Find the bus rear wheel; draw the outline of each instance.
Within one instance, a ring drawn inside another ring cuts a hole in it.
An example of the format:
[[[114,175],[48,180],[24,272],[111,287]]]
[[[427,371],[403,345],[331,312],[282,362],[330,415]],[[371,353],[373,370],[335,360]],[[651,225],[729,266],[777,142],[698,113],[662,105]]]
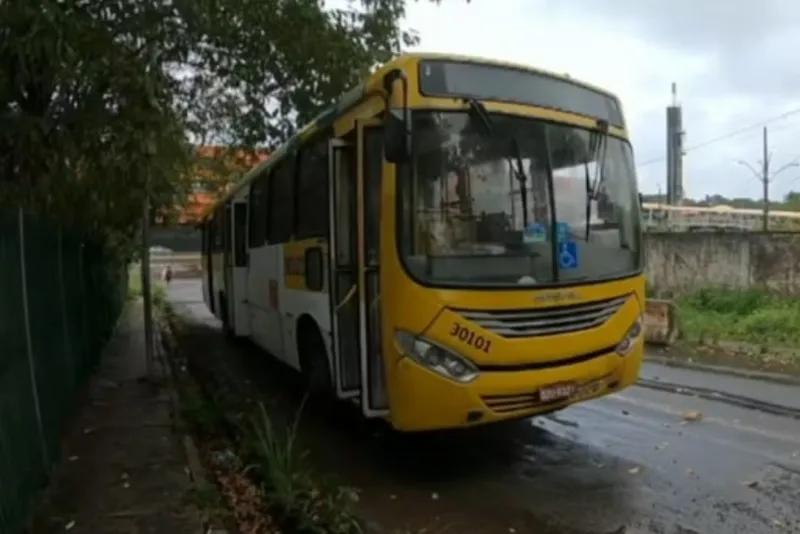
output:
[[[328,396],[332,390],[332,379],[326,349],[322,335],[316,324],[309,318],[302,318],[297,333],[301,369],[307,390],[312,396],[319,397]]]
[[[230,324],[228,312],[228,303],[226,293],[220,292],[220,312],[223,332],[226,338],[230,340],[234,340],[234,331],[232,325]]]

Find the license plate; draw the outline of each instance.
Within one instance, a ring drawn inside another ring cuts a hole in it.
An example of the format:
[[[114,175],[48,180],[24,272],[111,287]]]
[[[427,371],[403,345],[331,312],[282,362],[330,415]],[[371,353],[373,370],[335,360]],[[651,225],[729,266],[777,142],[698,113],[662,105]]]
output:
[[[577,385],[570,383],[562,383],[544,387],[539,390],[539,398],[541,402],[549,402],[567,399],[575,394],[577,390]]]

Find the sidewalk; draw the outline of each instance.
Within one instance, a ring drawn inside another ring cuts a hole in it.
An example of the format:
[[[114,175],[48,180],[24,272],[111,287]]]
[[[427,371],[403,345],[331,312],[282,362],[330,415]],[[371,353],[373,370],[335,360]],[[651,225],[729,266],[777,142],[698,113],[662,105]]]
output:
[[[800,387],[778,384],[772,382],[713,373],[700,370],[686,369],[678,367],[673,367],[650,361],[643,364],[641,371],[641,378],[674,384],[688,388],[703,388],[713,390],[721,393],[743,397],[758,401],[787,407],[796,410],[800,410]]]
[[[88,394],[66,433],[61,464],[55,469],[50,487],[32,522],[31,534],[42,534],[67,531],[78,534],[202,534],[200,518],[191,504],[191,483],[187,475],[180,440],[174,435],[169,392],[159,362],[155,365],[158,385],[143,380],[146,369],[144,347],[142,304],[128,305],[107,348],[98,373],[91,383]]]

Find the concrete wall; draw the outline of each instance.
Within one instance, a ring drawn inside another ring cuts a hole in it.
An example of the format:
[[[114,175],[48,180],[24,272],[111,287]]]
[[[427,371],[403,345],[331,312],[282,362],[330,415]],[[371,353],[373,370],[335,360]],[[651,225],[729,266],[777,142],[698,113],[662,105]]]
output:
[[[162,246],[179,253],[200,253],[201,249],[201,234],[199,230],[194,227],[175,227],[171,228],[153,227],[151,230],[151,242],[153,246]]]
[[[646,255],[648,283],[657,295],[686,293],[705,287],[722,287],[742,289],[761,286],[785,294],[800,295],[800,234],[796,233],[653,233],[646,236]]]

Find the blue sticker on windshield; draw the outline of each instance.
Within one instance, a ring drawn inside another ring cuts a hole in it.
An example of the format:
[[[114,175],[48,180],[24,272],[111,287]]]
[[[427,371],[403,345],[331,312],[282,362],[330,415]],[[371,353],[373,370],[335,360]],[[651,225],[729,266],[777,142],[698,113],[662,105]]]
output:
[[[574,269],[579,267],[579,260],[577,243],[573,241],[559,242],[558,249],[558,261],[560,269]]]
[[[549,225],[538,223],[529,223],[526,228],[524,234],[524,242],[528,243],[541,242],[545,242],[549,240],[550,236]],[[561,243],[566,242],[570,240],[570,227],[567,223],[559,222],[556,225],[556,242]]]
[[[557,242],[561,243],[569,241],[570,237],[570,228],[568,224],[559,221],[556,225]]]
[[[523,239],[524,243],[530,243],[545,242],[547,239],[547,231],[545,225],[538,223],[529,223],[524,234]]]

